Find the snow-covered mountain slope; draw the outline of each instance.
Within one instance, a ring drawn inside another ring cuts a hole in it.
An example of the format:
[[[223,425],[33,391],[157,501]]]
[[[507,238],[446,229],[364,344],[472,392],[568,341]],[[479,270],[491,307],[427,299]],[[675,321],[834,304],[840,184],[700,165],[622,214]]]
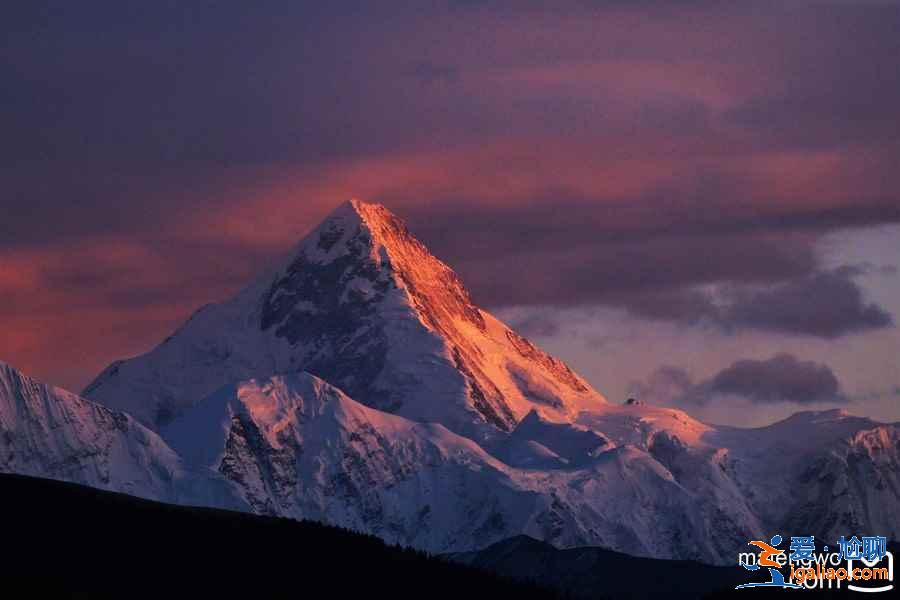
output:
[[[161,426],[223,385],[250,378],[302,371],[314,373],[371,407],[417,420],[439,422],[452,430],[482,438],[497,430],[509,431],[533,408],[554,421],[570,421],[582,410],[603,406],[606,400],[562,362],[550,356],[475,305],[457,275],[410,234],[403,223],[384,207],[353,200],[339,207],[291,253],[273,273],[262,276],[231,300],[201,309],[173,335],[148,354],[111,364],[84,392],[85,397],[130,413],[152,428]]]
[[[437,552],[477,548],[522,533],[562,546],[595,545],[637,555],[730,563],[748,541],[779,533],[813,534],[825,541],[867,531],[895,538],[900,524],[900,450],[898,428],[832,411],[801,414],[763,429],[720,428],[700,423],[679,410],[644,406],[605,406],[600,410],[582,413],[579,424],[554,423],[530,412],[513,431],[480,444],[436,424],[415,422],[359,404],[326,382],[305,373],[242,382],[224,387],[163,430],[164,438],[193,465],[216,470],[233,483],[256,512],[314,519],[373,533],[387,539]]]
[[[789,529],[824,532],[825,539],[834,540],[848,531],[868,531],[887,536],[892,540],[900,539],[900,504],[897,499],[900,494],[900,432],[896,426],[877,425],[869,429],[856,431],[849,439],[841,439],[826,453],[816,456],[813,461],[800,467],[798,474],[802,492],[791,501],[785,518]]]
[[[729,564],[748,541],[775,533],[814,535],[826,541],[853,534],[900,535],[900,434],[896,425],[879,424],[838,411],[802,413],[763,429],[741,429],[704,425],[681,411],[657,407],[605,405],[595,411],[581,413],[577,423],[551,422],[532,410],[511,433],[499,432],[481,444],[437,423],[417,422],[363,405],[317,377],[301,372],[225,385],[162,429],[162,438],[128,416],[27,378],[0,362],[0,471],[62,479],[170,502],[228,507],[265,514],[313,519],[379,535],[386,540],[438,552],[476,549],[515,535],[526,534],[561,547],[598,546],[636,555]]]
[[[756,532],[752,518],[703,500],[674,480],[670,472],[648,452],[631,445],[609,448],[601,437],[582,428],[560,429],[532,417],[523,424],[523,431],[536,433],[560,454],[577,457],[580,466],[538,469],[513,467],[488,453],[484,448],[438,424],[420,423],[364,406],[318,378],[307,374],[291,374],[225,386],[162,430],[166,440],[194,466],[214,468],[240,488],[243,496],[256,512],[315,519],[376,534],[384,539],[434,551],[478,548],[522,532],[561,546],[598,545],[649,556],[710,559],[728,548],[737,548]]]
[[[511,434],[495,440],[488,446],[493,454],[512,466],[532,468],[549,467],[577,467],[588,463],[602,452],[612,447],[606,437],[586,427],[571,423],[554,423],[542,418],[537,411],[532,411],[522,420]]]
[[[754,510],[764,522],[783,525],[786,530],[814,532],[824,539],[834,541],[850,532],[867,532],[895,539],[900,538],[900,428],[895,424],[884,424],[837,410],[802,412],[765,428],[755,429],[722,428],[708,438],[711,443],[729,447],[735,458],[734,477],[753,501]]]
[[[765,427],[751,429],[709,425],[698,422],[681,410],[644,406],[607,406],[602,410],[580,415],[579,424],[605,433],[614,444],[632,444],[647,451],[662,464],[683,487],[734,512],[743,513],[764,536],[776,532],[792,532],[797,535],[814,534],[817,538],[834,542],[840,536],[866,532],[896,539],[900,536],[900,426],[851,415],[842,410],[800,412],[784,420]]]
[[[227,507],[238,509],[245,507],[230,491],[230,487],[211,471],[189,469],[160,437],[127,415],[85,400],[64,390],[46,385],[24,375],[5,363],[0,362],[0,471],[68,481],[163,501]]]

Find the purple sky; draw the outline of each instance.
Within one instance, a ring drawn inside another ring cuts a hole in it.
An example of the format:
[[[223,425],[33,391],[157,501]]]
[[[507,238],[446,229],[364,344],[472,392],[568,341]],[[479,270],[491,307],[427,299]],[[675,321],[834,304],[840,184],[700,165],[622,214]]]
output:
[[[900,419],[900,343],[895,323],[900,311],[900,2],[588,2],[467,2],[450,2],[258,2],[30,2],[0,9],[2,219],[0,229],[0,357],[38,377],[78,390],[110,360],[146,350],[172,330],[199,305],[226,297],[348,196],[384,203],[408,220],[413,232],[461,273],[477,300],[568,361],[614,401],[636,393],[648,400],[680,404],[706,419],[759,424],[801,408],[839,405],[884,419]],[[759,382],[758,389],[734,383],[743,377]]]

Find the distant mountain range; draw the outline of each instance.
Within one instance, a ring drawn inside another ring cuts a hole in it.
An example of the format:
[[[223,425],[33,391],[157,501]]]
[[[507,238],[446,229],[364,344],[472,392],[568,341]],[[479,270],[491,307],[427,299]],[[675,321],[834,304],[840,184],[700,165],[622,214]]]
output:
[[[476,306],[453,270],[438,260],[384,207],[352,201],[341,206],[283,260],[231,299],[202,309],[165,341],[145,355],[114,363],[83,391],[84,398],[43,385],[0,363],[0,471],[60,479],[167,502],[231,508],[260,514],[319,520],[432,552],[468,552],[522,534],[562,547],[597,546],[637,556],[732,564],[748,541],[782,533],[836,540],[839,535],[874,534],[897,538],[900,533],[900,428],[837,411],[800,413],[766,428],[746,429],[706,425],[675,409],[610,403],[575,372]]]

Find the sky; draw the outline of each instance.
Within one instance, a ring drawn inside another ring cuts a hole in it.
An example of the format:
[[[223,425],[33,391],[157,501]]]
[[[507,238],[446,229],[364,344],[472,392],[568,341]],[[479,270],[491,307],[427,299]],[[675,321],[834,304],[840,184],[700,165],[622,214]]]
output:
[[[799,410],[837,407],[883,420],[900,421],[900,200],[900,3],[886,0],[757,2],[641,1],[518,2],[463,0],[438,2],[134,1],[33,2],[0,7],[0,332],[0,358],[39,378],[78,391],[110,361],[151,349],[202,304],[225,299],[291,246],[338,204],[351,197],[385,204],[407,221],[414,234],[460,273],[477,301],[571,364],[613,402],[633,396],[650,403],[676,405],[710,421],[758,426]]]

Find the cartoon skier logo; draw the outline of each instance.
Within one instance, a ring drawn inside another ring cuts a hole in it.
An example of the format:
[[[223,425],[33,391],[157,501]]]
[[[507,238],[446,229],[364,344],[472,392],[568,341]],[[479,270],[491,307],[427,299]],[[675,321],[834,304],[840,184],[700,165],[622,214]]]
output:
[[[763,567],[768,567],[771,580],[767,582],[751,583],[738,585],[735,589],[759,587],[775,587],[793,589],[798,589],[803,587],[794,583],[786,582],[781,572],[778,569],[782,566],[772,558],[779,555],[784,555],[784,551],[776,548],[782,541],[781,536],[777,534],[770,539],[770,544],[760,540],[755,540],[747,543],[756,546],[760,549],[759,557],[755,564],[740,562],[741,566],[749,571],[756,571]]]

